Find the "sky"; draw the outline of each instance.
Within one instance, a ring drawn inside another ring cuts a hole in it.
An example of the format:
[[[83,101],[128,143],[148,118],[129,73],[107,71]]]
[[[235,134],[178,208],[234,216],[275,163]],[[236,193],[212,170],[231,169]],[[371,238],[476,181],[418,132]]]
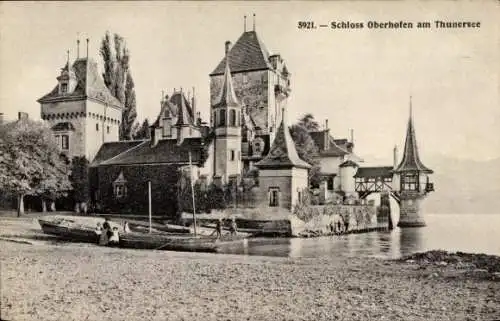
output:
[[[478,2],[365,2],[361,1],[315,2],[188,2],[0,2],[0,110],[7,119],[16,119],[18,110],[28,112],[31,118],[40,119],[40,107],[36,100],[51,90],[57,83],[56,78],[66,61],[66,51],[70,49],[70,60],[76,59],[76,37],[81,38],[80,55],[85,55],[85,39],[90,38],[89,56],[102,63],[99,53],[100,41],[107,30],[125,37],[131,56],[131,67],[136,87],[138,120],[155,119],[159,110],[162,89],[169,93],[175,88],[196,88],[197,108],[207,120],[209,108],[209,75],[223,57],[225,40],[235,42],[243,31],[243,16],[247,15],[247,30],[252,28],[252,14],[256,14],[255,29],[269,51],[281,54],[291,74],[292,92],[288,102],[287,119],[290,124],[303,114],[310,111],[321,124],[328,118],[331,132],[336,138],[349,137],[350,128],[354,129],[355,150],[358,155],[392,164],[392,152],[394,144],[403,149],[411,95],[417,138],[422,159],[437,154],[460,158],[482,160],[500,157],[500,124],[499,75],[500,66],[499,3],[493,0]],[[424,21],[480,21],[480,28],[456,29],[367,29],[367,21],[388,22],[401,20],[413,22]],[[314,21],[316,25],[342,21],[363,22],[366,28],[337,30],[326,28],[307,30],[297,28],[299,21]]]

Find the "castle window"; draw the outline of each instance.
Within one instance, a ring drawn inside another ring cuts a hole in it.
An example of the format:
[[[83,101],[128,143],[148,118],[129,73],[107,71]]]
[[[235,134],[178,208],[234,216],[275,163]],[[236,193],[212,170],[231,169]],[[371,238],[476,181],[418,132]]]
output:
[[[69,148],[69,136],[67,135],[61,135],[61,146],[62,150],[68,150]]]
[[[125,198],[127,195],[127,188],[126,184],[127,182],[125,178],[124,177],[123,172],[120,172],[120,173],[117,178],[113,183],[113,190],[115,198],[118,199]]]
[[[219,113],[219,126],[225,126],[226,124],[226,111],[225,109],[221,109]]]
[[[96,131],[99,131],[99,125],[100,124],[96,123]]]
[[[61,93],[63,94],[67,93],[68,89],[68,84],[66,83],[61,83]]]
[[[229,112],[230,127],[231,126],[236,126],[236,111],[233,109],[232,108]]]
[[[279,205],[279,188],[275,187],[273,187],[269,189],[269,206],[272,207],[278,207]]]
[[[401,180],[401,189],[405,191],[418,191],[419,189],[418,179],[418,175],[414,174],[405,174],[407,175],[402,175]]]
[[[110,128],[111,127],[107,126],[107,131],[108,135],[110,132]]]
[[[333,176],[329,176],[327,180],[327,189],[329,190],[333,190],[334,188],[334,178]]]
[[[230,160],[233,161],[235,160],[235,151],[233,150],[229,151],[231,152],[230,155]]]
[[[117,184],[113,187],[115,187],[114,193],[116,198],[122,198],[126,196],[126,186],[123,184]]]

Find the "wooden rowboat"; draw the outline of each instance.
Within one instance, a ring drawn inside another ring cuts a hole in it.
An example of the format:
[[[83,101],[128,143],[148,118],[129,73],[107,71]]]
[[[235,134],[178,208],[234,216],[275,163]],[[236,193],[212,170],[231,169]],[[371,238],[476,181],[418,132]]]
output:
[[[123,248],[142,249],[168,250],[175,251],[210,252],[217,252],[219,246],[224,243],[237,241],[246,238],[246,235],[234,236],[226,235],[219,239],[212,236],[196,236],[185,234],[172,234],[164,232],[155,232],[151,233],[135,232],[124,233],[122,228],[115,225],[119,230],[119,247]],[[72,218],[58,218],[56,219],[38,219],[39,223],[44,233],[56,236],[67,241],[93,243],[98,243],[98,236],[95,229],[85,224],[80,223]]]

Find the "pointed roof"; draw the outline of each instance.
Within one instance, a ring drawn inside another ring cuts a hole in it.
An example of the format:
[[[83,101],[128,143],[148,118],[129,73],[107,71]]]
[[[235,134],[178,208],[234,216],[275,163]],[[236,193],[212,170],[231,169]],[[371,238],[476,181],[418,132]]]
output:
[[[261,169],[268,168],[284,168],[295,167],[307,169],[311,168],[311,165],[301,159],[298,155],[288,127],[285,123],[285,117],[283,114],[283,118],[274,140],[273,144],[265,158],[254,165]]]
[[[183,94],[181,90],[180,95],[180,101],[179,101],[176,126],[188,126],[192,124],[191,120],[190,113],[187,108],[187,106],[184,95]]]
[[[235,93],[231,75],[230,64],[226,64],[225,69],[222,87],[216,103],[212,107],[229,107],[227,106],[239,107],[241,106],[237,98]]]
[[[123,171],[120,171],[120,172],[117,178],[115,179],[114,184],[121,183],[127,183],[127,181],[124,177]]]
[[[181,106],[183,106],[182,119],[181,121],[186,124],[195,124],[193,113],[193,110],[190,103],[185,96],[183,92],[179,91],[174,91],[171,97],[167,95],[163,101],[161,106],[160,111],[154,123],[149,127],[156,127],[160,126],[160,120],[162,119],[166,109],[168,109],[170,113],[172,118],[179,117],[180,113]],[[177,118],[176,124],[179,120]]]
[[[229,51],[228,55],[230,62],[230,67],[233,73],[255,70],[272,69],[272,68],[269,62],[269,52],[259,38],[255,31],[246,31],[239,38]],[[211,76],[220,75],[224,73],[227,58],[225,56],[222,60],[210,75]]]
[[[430,174],[434,172],[425,166],[420,160],[418,150],[415,132],[413,121],[412,113],[411,96],[410,99],[410,114],[407,127],[407,130],[403,157],[401,162],[394,171],[398,173],[410,171],[416,171]]]
[[[73,92],[62,95],[59,94],[58,84],[55,86],[53,90],[39,99],[38,100],[39,103],[43,103],[78,100],[90,98],[120,108],[124,107],[110,92],[104,83],[104,81],[98,70],[98,66],[96,62],[89,58],[80,58],[75,61],[72,66],[77,80],[77,84]]]

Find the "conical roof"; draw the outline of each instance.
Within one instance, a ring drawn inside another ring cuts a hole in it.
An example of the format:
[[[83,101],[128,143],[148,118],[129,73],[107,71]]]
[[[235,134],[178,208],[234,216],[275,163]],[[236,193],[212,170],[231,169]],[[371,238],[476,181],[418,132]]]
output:
[[[307,169],[311,168],[311,165],[301,159],[298,155],[288,127],[285,123],[285,117],[283,114],[283,119],[277,132],[273,143],[266,157],[256,164],[254,165],[260,168],[286,168],[295,167]]]
[[[182,92],[180,93],[181,97],[178,107],[177,114],[177,119],[176,126],[187,126],[191,124],[190,118],[190,114],[189,112],[183,96]]]
[[[408,122],[407,129],[404,151],[403,157],[400,163],[394,171],[396,173],[416,171],[430,174],[434,172],[424,165],[420,160],[418,150],[415,132],[412,115],[411,97],[410,99],[410,114]]]
[[[222,87],[216,103],[215,103],[213,107],[226,107],[230,106],[239,107],[241,106],[237,99],[232,81],[231,72],[229,65],[230,64],[226,64],[225,69]]]

